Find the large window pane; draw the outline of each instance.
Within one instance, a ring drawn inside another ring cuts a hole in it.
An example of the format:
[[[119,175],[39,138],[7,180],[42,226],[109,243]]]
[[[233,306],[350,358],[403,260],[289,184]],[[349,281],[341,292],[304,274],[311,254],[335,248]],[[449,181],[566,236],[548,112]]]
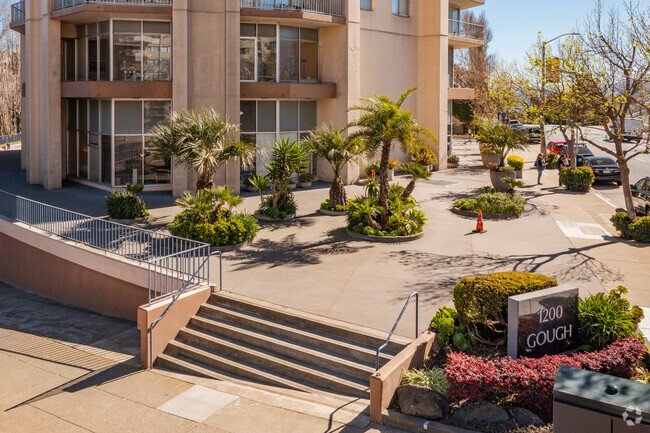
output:
[[[149,81],[167,81],[171,80],[171,35],[163,33],[158,34],[146,33],[142,37],[143,42],[144,74],[143,79]],[[170,23],[159,23],[167,25]]]
[[[361,9],[366,10],[371,10],[372,6],[372,0],[361,0]]]
[[[89,127],[89,131],[93,133],[97,133],[101,131],[99,131],[99,100],[90,100],[89,103],[90,110]]]
[[[100,164],[99,157],[100,159],[99,144],[99,136],[95,134],[90,134],[89,139],[88,151],[89,157],[89,180],[96,182],[100,182],[99,172]]]
[[[114,21],[113,23],[114,33],[135,33],[140,34],[142,30],[140,21]]]
[[[66,129],[71,130],[77,130],[77,108],[76,99],[66,99],[67,111],[66,117],[67,123]]]
[[[240,79],[243,81],[255,81],[255,38],[240,38]]]
[[[275,36],[271,37],[264,37],[260,36],[258,39],[258,73],[257,80],[260,82],[276,82],[276,68],[277,42]]]
[[[240,24],[240,37],[255,37],[256,35],[256,25],[254,24]]]
[[[88,81],[96,81],[98,77],[98,40],[96,37],[88,38]]]
[[[65,81],[75,81],[75,39],[65,39],[64,44],[65,68]]]
[[[300,103],[300,131],[309,131],[315,129],[317,126],[317,101],[304,101]]]
[[[87,179],[88,175],[88,136],[86,132],[78,134],[79,160],[78,159],[79,171],[78,176],[83,179]]]
[[[154,184],[171,184],[171,161],[163,157],[152,149],[147,147],[145,150],[144,165],[144,171],[143,180],[145,185]]]
[[[88,131],[88,127],[87,118],[88,118],[87,111],[87,99],[80,99],[78,109],[79,121],[78,119],[77,129],[84,132]]]
[[[280,131],[298,131],[298,101],[280,101]]]
[[[149,133],[155,125],[165,122],[171,111],[171,101],[144,101],[144,133]]]
[[[77,81],[87,81],[87,74],[86,69],[87,67],[86,58],[87,38],[81,38],[77,40],[76,48],[77,54]]]
[[[248,132],[252,133],[256,132],[256,101],[240,101],[240,113],[241,111],[240,120],[240,130],[243,132]]]
[[[77,177],[77,158],[78,154],[77,141],[77,131],[67,131],[67,170],[66,175]]]
[[[294,82],[298,81],[299,75],[299,67],[298,63],[299,53],[299,44],[298,40],[286,39],[281,39],[280,44],[280,56],[279,60],[280,64],[280,81],[287,82]]]
[[[276,101],[258,101],[258,132],[276,132]]]
[[[115,134],[142,134],[142,101],[115,101]]]
[[[101,103],[101,133],[109,135],[112,134],[112,122],[111,101],[106,100],[102,100]]]
[[[304,82],[318,82],[318,44],[314,42],[301,41],[300,52],[301,61],[300,64],[300,79]]]
[[[113,75],[113,79],[117,81],[128,81],[141,80],[142,76],[141,63],[142,58],[141,39],[141,34],[134,35],[122,34],[114,33]]]
[[[141,156],[143,147],[142,142],[142,135],[137,136],[117,136],[114,138],[115,144],[115,163],[114,167],[115,177],[115,186],[122,186],[128,183],[142,183],[142,158]]]
[[[110,185],[111,183],[111,169],[112,165],[111,160],[111,135],[101,135],[101,182]]]
[[[109,73],[110,57],[110,39],[108,35],[104,35],[100,37],[99,42],[100,51],[99,56],[99,80],[106,81],[110,79]]]

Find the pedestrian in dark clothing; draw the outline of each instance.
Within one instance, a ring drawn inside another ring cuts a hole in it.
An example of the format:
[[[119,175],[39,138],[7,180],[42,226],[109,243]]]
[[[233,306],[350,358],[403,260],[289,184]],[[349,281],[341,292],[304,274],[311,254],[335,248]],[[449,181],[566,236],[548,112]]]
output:
[[[535,161],[534,165],[538,172],[538,176],[537,183],[539,185],[541,185],[541,178],[546,165],[546,161],[545,161],[543,156],[542,153],[539,153]]]

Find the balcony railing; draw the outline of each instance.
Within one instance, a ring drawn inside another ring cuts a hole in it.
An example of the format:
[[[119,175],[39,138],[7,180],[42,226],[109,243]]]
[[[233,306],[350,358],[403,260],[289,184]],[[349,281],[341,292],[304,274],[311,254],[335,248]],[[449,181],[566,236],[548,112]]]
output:
[[[145,6],[149,5],[158,6],[172,6],[172,0],[53,0],[53,10],[58,10],[82,4],[100,4],[123,5],[134,5]]]
[[[462,21],[451,19],[449,19],[449,35],[465,37],[467,38],[483,40],[484,36],[484,26],[478,24]]]
[[[345,12],[344,8],[345,0],[241,0],[241,9],[273,10],[276,11],[301,11],[340,17],[345,17]]]
[[[11,23],[17,22],[18,21],[25,20],[25,1],[21,1],[19,2],[11,5]]]

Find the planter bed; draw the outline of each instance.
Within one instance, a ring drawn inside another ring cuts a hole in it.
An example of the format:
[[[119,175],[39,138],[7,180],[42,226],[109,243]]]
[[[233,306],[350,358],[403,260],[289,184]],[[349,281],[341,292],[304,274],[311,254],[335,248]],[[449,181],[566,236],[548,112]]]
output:
[[[420,238],[424,235],[424,232],[409,236],[383,236],[365,235],[354,232],[346,228],[346,232],[348,236],[355,239],[378,243],[395,243],[408,242],[416,240]]]
[[[325,215],[332,216],[345,216],[348,214],[344,211],[336,211],[325,209],[320,208],[318,211],[323,214]]]
[[[269,222],[289,222],[295,218],[295,214],[291,214],[287,215],[284,219],[277,219],[266,216],[258,212],[254,212],[254,217],[260,221]]]
[[[497,214],[482,213],[484,219],[497,220],[515,219],[521,217],[527,212],[525,210],[522,214],[518,215],[513,213]],[[451,211],[454,213],[461,216],[470,218],[475,219],[477,218],[479,214],[478,212],[468,211],[462,210],[452,206]]]

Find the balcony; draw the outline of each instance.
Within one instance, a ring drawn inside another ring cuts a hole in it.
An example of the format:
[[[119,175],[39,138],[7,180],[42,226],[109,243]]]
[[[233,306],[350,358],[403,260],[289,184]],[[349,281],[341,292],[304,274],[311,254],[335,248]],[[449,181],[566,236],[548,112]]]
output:
[[[248,16],[279,19],[305,19],[328,24],[345,24],[345,0],[240,0],[241,16]]]
[[[21,1],[11,5],[11,15],[10,28],[21,33],[24,33],[25,25],[25,1]]]
[[[52,0],[52,18],[61,18],[65,17],[65,21],[79,24],[104,20],[111,17],[115,18],[126,17],[136,15],[141,19],[154,18],[171,17],[171,12],[172,0]]]
[[[449,0],[449,7],[456,8],[461,10],[475,7],[484,5],[485,4],[485,0]]]
[[[484,27],[480,25],[473,23],[451,19],[449,19],[449,46],[457,49],[479,47],[484,45],[483,35],[484,37]]]

